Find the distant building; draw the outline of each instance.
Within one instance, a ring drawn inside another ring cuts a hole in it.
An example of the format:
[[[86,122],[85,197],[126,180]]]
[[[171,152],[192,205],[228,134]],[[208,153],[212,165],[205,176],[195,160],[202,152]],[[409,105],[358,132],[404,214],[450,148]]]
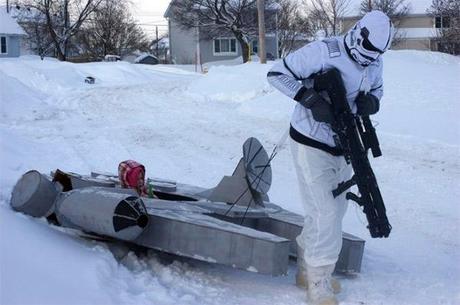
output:
[[[179,64],[195,64],[198,62],[203,63],[228,60],[231,60],[242,56],[242,51],[240,45],[236,39],[232,34],[224,35],[220,37],[205,38],[208,31],[206,27],[188,30],[184,30],[174,18],[173,9],[174,2],[180,0],[172,0],[163,16],[168,19],[169,41],[169,51],[172,63]],[[278,37],[276,31],[266,33],[266,50],[268,59],[273,59],[278,57]],[[250,50],[252,54],[257,54],[258,50],[258,36],[250,37]],[[278,6],[266,11],[265,15],[267,20],[271,14],[278,14]]]
[[[134,51],[134,52],[128,54],[122,57],[122,61],[123,61],[135,64],[149,64],[154,65],[159,64],[159,62],[158,58],[153,55],[152,54],[138,51]]]
[[[168,63],[168,60],[170,56],[169,51],[169,37],[162,37],[157,41],[153,41],[150,46],[150,50],[153,55],[154,53],[157,58],[158,58],[161,63]]]
[[[427,50],[438,51],[438,44],[437,40],[438,34],[438,29],[442,27],[449,26],[441,17],[433,17],[428,14],[427,11],[431,5],[431,0],[422,0],[412,1],[408,0],[407,3],[410,4],[410,10],[408,15],[403,18],[396,29],[396,33],[395,42],[391,49],[404,49]],[[342,20],[342,32],[346,32],[360,19],[361,15],[359,11],[361,1],[357,0],[352,0],[350,3],[350,8],[347,14]]]
[[[139,64],[146,64],[155,65],[159,64],[159,62],[158,58],[151,54],[144,54],[135,59],[134,63]]]
[[[5,7],[0,7],[0,58],[11,57],[19,57],[21,54],[21,40],[26,34],[19,24],[10,15],[7,11]]]

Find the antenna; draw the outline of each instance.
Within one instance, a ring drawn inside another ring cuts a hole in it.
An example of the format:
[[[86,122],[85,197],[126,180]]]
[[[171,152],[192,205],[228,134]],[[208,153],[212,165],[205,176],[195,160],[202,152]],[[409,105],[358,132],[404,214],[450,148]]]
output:
[[[243,144],[243,162],[246,173],[246,176],[250,186],[251,190],[258,192],[260,194],[267,194],[269,189],[271,185],[272,178],[272,174],[269,157],[268,157],[267,153],[259,141],[255,138],[250,138]]]
[[[247,207],[264,206],[263,201],[267,194],[272,182],[272,172],[270,164],[271,159],[262,145],[256,138],[252,137],[247,139],[243,145],[243,156],[240,160],[236,168],[231,176],[225,176],[214,189],[212,189],[207,199],[218,202],[225,202],[229,204],[247,206]]]

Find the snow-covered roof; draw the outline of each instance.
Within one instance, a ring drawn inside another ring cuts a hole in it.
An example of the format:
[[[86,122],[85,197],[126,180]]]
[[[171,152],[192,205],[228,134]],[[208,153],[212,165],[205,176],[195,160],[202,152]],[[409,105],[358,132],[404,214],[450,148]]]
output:
[[[141,62],[143,60],[148,57],[151,57],[157,59],[154,55],[148,53],[144,53],[146,54],[140,55],[140,56],[136,58],[134,62],[137,63]]]
[[[159,39],[158,43],[156,42],[152,43],[152,47],[156,47],[157,43],[159,47],[164,48],[169,48],[169,37],[164,37],[160,39]]]
[[[421,15],[427,14],[427,9],[429,9],[431,5],[432,1],[433,0],[407,0],[405,3],[409,4],[410,8],[409,13],[409,15],[418,15],[423,14]],[[362,2],[362,0],[351,0],[349,4],[349,8],[348,9],[344,15],[344,17],[354,17],[359,16],[361,15],[360,10],[360,6]]]
[[[14,5],[10,7],[9,13],[11,17],[12,17],[16,20],[20,19],[19,20],[27,22],[29,21],[34,22],[46,22],[46,16],[35,8],[23,5]]]
[[[27,35],[24,31],[14,19],[7,13],[6,8],[7,7],[0,7],[0,34],[21,35]]]

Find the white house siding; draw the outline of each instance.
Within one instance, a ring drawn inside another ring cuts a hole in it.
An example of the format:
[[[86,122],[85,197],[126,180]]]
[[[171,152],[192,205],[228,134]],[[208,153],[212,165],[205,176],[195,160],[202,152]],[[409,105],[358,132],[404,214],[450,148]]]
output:
[[[404,38],[406,39],[402,39],[391,48],[394,50],[410,49],[417,50],[430,50],[431,48],[431,40],[427,38]]]
[[[196,30],[183,30],[171,17],[169,21],[170,25],[169,27],[170,31],[170,49],[171,59],[173,63],[178,64],[192,64],[196,62],[196,51],[197,37]]]
[[[232,55],[215,55],[214,52],[214,40],[203,40],[200,42],[200,46],[201,58],[202,63],[218,61],[225,60],[230,60],[235,58],[241,56],[242,52],[241,47],[238,41],[236,41],[236,54]],[[229,36],[227,37],[221,37],[224,38],[235,38],[230,36]]]
[[[401,37],[398,41],[393,47],[393,49],[405,49],[428,50],[433,50],[437,46],[431,42],[436,39],[437,35],[437,31],[434,26],[433,18],[427,17],[422,18],[418,18],[420,23],[424,22],[424,24],[418,24],[414,23],[410,24],[406,23],[403,23],[404,27],[400,27],[397,34]],[[418,25],[427,25],[427,27],[412,27]]]
[[[195,64],[197,59],[196,57],[197,51],[197,32],[195,29],[189,30],[185,30],[179,27],[177,23],[170,19],[170,53],[172,62],[178,64]],[[207,32],[205,28],[200,28],[200,57],[201,63],[214,62],[224,60],[230,60],[242,56],[242,52],[241,47],[238,41],[236,41],[236,54],[226,55],[214,54],[214,39],[203,39],[203,32]],[[277,48],[276,35],[266,36],[266,47],[267,53],[270,53],[277,58]],[[231,34],[224,37],[218,37],[221,38],[235,38]]]
[[[200,61],[202,63],[212,62],[224,60],[230,60],[242,56],[242,52],[240,44],[236,41],[236,54],[214,54],[214,39],[206,39],[206,28],[204,27],[200,28],[200,35],[195,29],[187,30],[182,29],[174,19],[174,16],[171,11],[171,4],[170,4],[164,15],[168,19],[170,54],[171,61],[176,64],[195,64],[197,61],[197,47],[198,35],[200,41],[199,45]],[[271,53],[274,57],[278,57],[278,49],[276,39],[276,35],[272,35],[268,34],[266,38],[266,49],[267,53]],[[224,37],[215,37],[218,38],[234,38],[233,34],[230,33]],[[266,19],[269,14],[270,13],[266,13]]]
[[[21,54],[21,37],[16,35],[10,35],[0,34],[0,37],[5,37],[6,39],[7,49],[7,53],[0,53],[0,58],[13,57],[19,57]]]
[[[430,16],[424,15],[409,15],[400,22],[398,29],[398,35],[400,38],[397,42],[393,47],[393,49],[405,49],[428,50],[432,50],[432,45],[431,41],[438,36],[434,25],[434,18]]]
[[[273,36],[267,36],[266,39],[266,50],[267,54],[270,54],[274,56],[274,58],[278,58],[278,47],[277,38],[274,34]]]
[[[242,56],[242,51],[240,43],[236,40],[236,54],[232,55],[218,55],[214,54],[214,40],[201,40],[200,44],[201,58],[202,63],[219,61],[222,60],[230,60]],[[277,59],[277,44],[275,35],[266,37],[266,52],[272,55]],[[234,38],[234,36],[230,36],[220,37],[223,38]],[[251,41],[259,39],[256,37],[251,39]]]
[[[21,37],[25,36],[25,32],[11,16],[7,12],[5,7],[0,6],[0,37],[4,37],[6,40],[6,44],[7,48],[6,53],[0,53],[0,58],[11,57],[16,57],[20,56],[21,52]]]

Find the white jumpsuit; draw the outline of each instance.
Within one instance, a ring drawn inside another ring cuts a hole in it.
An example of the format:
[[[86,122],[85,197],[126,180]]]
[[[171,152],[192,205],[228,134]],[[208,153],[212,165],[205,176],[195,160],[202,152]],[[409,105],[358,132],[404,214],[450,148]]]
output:
[[[301,144],[291,139],[291,150],[297,174],[305,218],[304,227],[297,240],[298,245],[304,250],[304,259],[307,264],[314,267],[336,264],[342,245],[342,220],[347,208],[345,193],[334,199],[331,191],[341,182],[350,178],[352,171],[351,166],[347,165],[343,156],[336,156],[324,150]],[[360,91],[368,92],[380,99],[383,95],[382,58],[378,59],[368,67],[363,67],[352,60],[346,52],[343,41],[343,37],[336,37],[325,40],[313,42],[290,54],[283,60],[274,65],[268,74],[268,81],[276,88],[293,99],[303,86],[309,88],[313,87],[313,75],[336,67],[341,73],[347,94],[347,100],[353,112],[357,111],[354,101]],[[303,136],[333,148],[335,144],[333,138],[334,133],[328,124],[315,121],[312,116],[311,111],[298,103],[295,108],[291,120],[291,127]]]

